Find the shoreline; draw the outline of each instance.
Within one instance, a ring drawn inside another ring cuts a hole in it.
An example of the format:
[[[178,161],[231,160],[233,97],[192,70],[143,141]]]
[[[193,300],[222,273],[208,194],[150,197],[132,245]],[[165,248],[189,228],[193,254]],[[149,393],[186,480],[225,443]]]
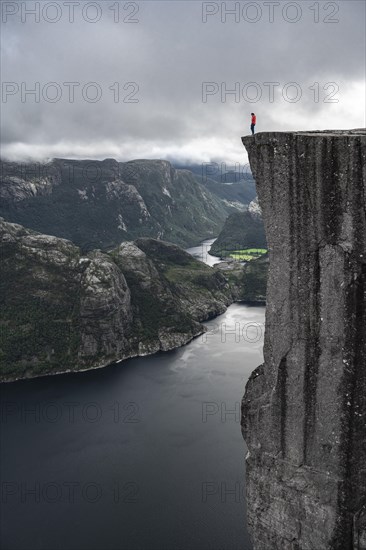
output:
[[[59,370],[42,374],[38,374],[27,376],[12,377],[6,378],[0,380],[0,388],[2,384],[9,384],[21,381],[32,380],[38,378],[68,374],[74,374],[107,368],[107,367],[125,362],[127,360],[139,357],[148,357],[160,353],[170,352],[185,346],[207,331],[207,327],[203,324],[203,328],[196,334],[188,339],[183,343],[164,349],[158,349],[154,351],[143,353],[138,353],[127,355],[119,359],[105,363],[85,368],[77,369],[73,369]],[[215,319],[226,312],[230,306],[237,304],[245,305],[249,307],[265,307],[267,302],[259,301],[236,300],[229,304],[224,311],[214,316],[199,322],[203,323]]]

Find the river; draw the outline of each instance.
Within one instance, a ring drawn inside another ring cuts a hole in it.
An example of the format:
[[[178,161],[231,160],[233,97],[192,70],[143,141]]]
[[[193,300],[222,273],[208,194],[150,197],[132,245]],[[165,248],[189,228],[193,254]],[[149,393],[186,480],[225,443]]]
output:
[[[262,360],[264,308],[233,304],[222,316],[206,323],[210,331],[178,350],[130,360],[104,369],[75,374],[65,374],[2,385],[1,450],[2,501],[2,548],[10,550],[251,550],[245,519],[244,481],[246,448],[240,432],[240,402],[248,376]]]
[[[202,242],[197,246],[186,249],[189,253],[198,259],[210,266],[212,266],[217,263],[221,262],[220,258],[215,256],[211,256],[208,252],[209,252],[211,246],[216,239],[210,239]]]

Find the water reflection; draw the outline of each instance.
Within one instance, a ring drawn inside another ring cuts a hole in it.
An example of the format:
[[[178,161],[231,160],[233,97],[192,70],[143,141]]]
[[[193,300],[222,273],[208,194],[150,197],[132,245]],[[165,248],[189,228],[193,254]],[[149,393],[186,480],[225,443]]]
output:
[[[213,243],[216,239],[204,240],[200,245],[186,249],[186,251],[198,259],[210,266],[212,266],[217,263],[221,262],[220,257],[212,256],[208,253]]]
[[[1,429],[1,452],[3,491],[3,521],[2,546],[8,550],[220,550],[251,550],[245,519],[244,459],[246,452],[240,429],[240,403],[249,374],[262,360],[263,340],[236,334],[236,328],[252,323],[264,326],[264,308],[234,304],[224,314],[207,324],[210,330],[187,345],[175,351],[134,359],[100,370],[13,383],[2,386],[3,411]]]

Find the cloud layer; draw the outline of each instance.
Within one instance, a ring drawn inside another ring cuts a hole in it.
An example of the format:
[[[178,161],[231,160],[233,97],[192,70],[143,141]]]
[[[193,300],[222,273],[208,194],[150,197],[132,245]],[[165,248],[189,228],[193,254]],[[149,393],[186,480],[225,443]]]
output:
[[[178,1],[150,2],[74,2],[73,22],[69,22],[72,5],[65,2],[31,2],[21,3],[3,2],[2,43],[2,155],[13,159],[58,157],[91,158],[113,157],[122,160],[137,158],[166,158],[198,162],[220,159],[239,163],[244,155],[239,136],[248,133],[250,111],[257,112],[257,131],[361,127],[365,125],[365,3],[357,1],[325,2],[214,2]],[[36,4],[40,4],[39,23],[28,11],[37,10]],[[26,93],[34,88],[36,94]]]

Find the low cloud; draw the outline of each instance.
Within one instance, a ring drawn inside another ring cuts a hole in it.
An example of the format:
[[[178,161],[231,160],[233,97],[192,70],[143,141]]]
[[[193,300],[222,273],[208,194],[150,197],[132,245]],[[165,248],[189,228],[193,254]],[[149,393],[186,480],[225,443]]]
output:
[[[257,112],[257,131],[362,127],[365,123],[364,89],[365,47],[364,18],[366,5],[362,2],[273,3],[273,22],[269,21],[268,5],[261,2],[118,2],[120,13],[116,14],[116,1],[98,3],[78,2],[72,24],[64,2],[55,2],[61,9],[61,19],[53,24],[40,15],[40,23],[33,22],[34,16],[20,13],[3,16],[2,31],[2,156],[14,159],[59,157],[96,158],[114,157],[121,161],[136,158],[172,158],[182,161],[206,162],[214,158],[239,163],[245,154],[239,137],[249,132],[250,112]],[[91,4],[100,5],[101,18],[94,23],[84,19],[83,12],[91,18],[99,14]],[[256,5],[263,11],[257,23],[246,21],[244,17],[255,18]],[[28,10],[34,9],[36,2],[25,2]],[[228,14],[237,4],[241,7],[238,13]],[[58,14],[50,8],[47,17],[54,17]],[[301,8],[300,20],[290,23],[300,13],[296,6]],[[117,14],[121,21],[113,22]]]

